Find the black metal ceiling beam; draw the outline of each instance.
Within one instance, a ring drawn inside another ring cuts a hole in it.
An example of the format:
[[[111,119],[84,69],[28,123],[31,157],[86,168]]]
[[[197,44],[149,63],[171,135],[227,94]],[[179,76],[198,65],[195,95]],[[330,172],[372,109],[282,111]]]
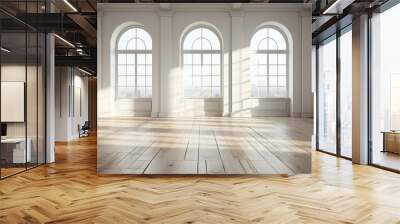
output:
[[[97,62],[96,58],[89,56],[55,56],[55,65],[58,66],[70,66],[85,67],[89,68],[93,71],[96,71],[97,66]]]
[[[70,18],[66,14],[58,13],[20,13],[15,16],[21,20],[33,27],[43,32],[52,32],[75,31],[79,31],[83,29]]]

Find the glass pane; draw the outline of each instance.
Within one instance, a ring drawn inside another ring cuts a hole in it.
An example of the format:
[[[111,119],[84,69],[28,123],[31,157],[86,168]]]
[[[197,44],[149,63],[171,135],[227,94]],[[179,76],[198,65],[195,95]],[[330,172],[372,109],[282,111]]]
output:
[[[220,66],[218,65],[213,65],[212,68],[212,75],[220,75],[221,73]]]
[[[37,166],[38,152],[38,144],[37,133],[38,129],[37,122],[38,98],[37,100],[38,92],[38,87],[37,89],[38,81],[38,48],[37,50],[38,34],[35,32],[28,32],[27,35],[28,53],[27,64],[26,89],[27,93],[26,106],[27,104],[26,110],[27,122],[26,120],[27,132],[27,141],[26,139],[27,147],[27,167],[29,168]]]
[[[146,75],[148,76],[152,76],[152,66],[151,65],[147,65],[146,68]]]
[[[285,76],[289,75],[287,73],[287,66],[285,65],[279,65],[278,68],[278,75]]]
[[[140,50],[146,50],[147,49],[145,44],[143,40],[139,39],[137,39],[137,48],[135,49]]]
[[[220,49],[220,45],[219,40],[215,33],[212,31],[208,29],[203,28],[202,31],[202,37],[206,39],[210,44],[211,45],[210,47],[214,50],[218,50]],[[203,49],[205,49],[204,47]]]
[[[138,65],[137,68],[137,75],[145,75],[146,73],[146,66],[144,65]]]
[[[278,58],[277,54],[269,54],[269,64],[278,64]]]
[[[142,49],[151,50],[152,48],[152,41],[150,35],[144,30],[140,28],[131,28],[123,33],[120,37],[118,43],[118,49],[121,50],[128,50],[126,49],[133,50]]]
[[[203,54],[203,64],[207,65],[211,65],[211,60],[212,62],[211,58],[211,54]]]
[[[137,76],[137,86],[145,86],[145,76]]]
[[[373,16],[371,20],[372,48],[372,55],[371,94],[371,123],[372,145],[372,163],[385,167],[400,171],[400,102],[399,98],[400,94],[400,65],[399,60],[400,44],[399,46],[400,33],[398,29],[398,24],[400,20],[400,3],[383,12]]]
[[[211,86],[211,76],[203,76],[202,79],[202,84],[203,88],[205,86],[208,87],[206,86]]]
[[[276,65],[270,65],[269,68],[269,73],[267,74],[272,75],[277,75],[278,74],[277,67]]]
[[[118,75],[126,75],[126,66],[124,65],[118,65]]]
[[[256,54],[256,56],[258,59],[258,64],[267,65],[267,54]]]
[[[268,42],[268,48],[266,49],[271,50],[278,50],[278,43],[275,41],[277,40],[271,39],[269,37]]]
[[[126,54],[119,54],[118,57],[118,64],[126,64]]]
[[[193,30],[187,34],[184,40],[183,49],[186,50],[191,50],[192,48],[193,42],[200,37],[201,37],[201,29],[197,29]]]
[[[202,69],[200,65],[197,65],[193,66],[193,75],[201,75],[202,71],[201,72]]]
[[[319,122],[318,126],[319,130],[318,137],[318,145],[319,149],[332,153],[336,153],[336,41],[333,40],[319,47],[318,58],[319,67],[318,76],[318,100]]]
[[[257,84],[257,86],[266,86],[268,85],[267,76],[258,76],[257,81],[258,79]]]
[[[126,86],[126,76],[119,76],[118,79],[118,86]]]
[[[192,64],[192,54],[184,54],[183,60],[183,64],[188,65]]]
[[[126,66],[127,68],[126,75],[133,76],[135,75],[135,65],[130,65]]]
[[[200,49],[205,50],[211,50],[212,48],[211,42],[207,39],[202,38],[201,41],[202,39],[202,48]]]
[[[135,76],[127,76],[126,79],[126,86],[134,87],[135,85]]]
[[[280,50],[285,50],[286,48],[286,42],[282,34],[278,30],[271,28],[269,28],[269,36],[273,41],[275,45],[276,43],[276,48]]]
[[[351,158],[352,156],[352,32],[350,31],[340,36],[340,60],[341,64],[340,81],[340,104],[341,138],[341,145],[340,149],[341,151],[341,155]]]
[[[150,87],[146,87],[146,97],[151,97],[152,95],[152,88]]]
[[[32,124],[28,126],[24,115],[26,111],[25,102],[25,94],[35,97],[32,103],[37,102],[36,93],[37,88],[32,81],[37,80],[36,72],[37,64],[31,59],[37,57],[37,48],[27,50],[26,39],[27,37],[25,32],[4,32],[1,36],[1,47],[9,51],[1,50],[1,83],[0,87],[1,93],[1,130],[2,142],[9,141],[9,144],[0,144],[1,156],[0,160],[1,174],[2,178],[25,170],[26,163],[30,164],[32,161],[32,138],[28,139],[26,129],[28,129],[29,134],[34,134],[30,128]],[[25,92],[28,90],[26,84],[27,69],[29,73],[29,93]],[[30,38],[28,44],[30,47],[33,41]],[[29,59],[29,66],[27,60]]]
[[[278,64],[284,64],[284,65],[288,63],[286,61],[287,55],[285,54],[279,54],[278,57]]]
[[[221,62],[221,55],[219,54],[213,54],[212,57],[212,64],[217,65],[219,65]]]
[[[211,75],[211,66],[207,65],[203,65],[202,68],[202,75],[207,76]]]
[[[221,92],[220,89],[222,88],[218,87],[213,87],[212,90],[212,97],[220,97],[221,96]]]
[[[193,76],[193,86],[196,87],[200,87],[201,85],[201,76]]]
[[[201,54],[193,54],[193,64],[200,65],[201,65]]]
[[[126,60],[126,64],[129,64],[134,65],[136,63],[135,60],[135,54],[127,54]],[[122,62],[121,64],[123,64]]]
[[[219,76],[212,76],[212,86],[213,86],[217,87],[221,85],[221,81]]]
[[[268,74],[267,67],[266,65],[259,65],[258,68],[258,75],[267,75]]]
[[[286,77],[284,76],[279,76],[278,79],[278,86],[282,86],[285,87],[287,83],[286,81]]]
[[[146,54],[146,64],[152,64],[152,54]]]
[[[186,76],[191,76],[192,72],[192,66],[188,65],[185,65],[183,69],[185,77]]]
[[[198,39],[193,42],[192,49],[195,50],[201,50],[202,48],[202,41],[200,38]]]
[[[269,86],[278,86],[278,81],[277,76],[269,76]]]
[[[137,57],[137,63],[138,65],[142,65],[146,64],[146,55],[144,54],[138,54]]]
[[[151,87],[152,85],[152,77],[150,76],[146,76],[146,85],[147,87]]]

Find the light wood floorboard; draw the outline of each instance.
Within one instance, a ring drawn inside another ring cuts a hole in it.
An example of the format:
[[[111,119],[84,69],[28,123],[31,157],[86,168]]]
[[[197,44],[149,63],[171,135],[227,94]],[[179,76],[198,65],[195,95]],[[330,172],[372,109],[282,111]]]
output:
[[[312,128],[312,119],[262,118],[208,118],[157,119],[145,118],[119,118],[100,120],[99,125],[99,142],[98,146],[99,160],[99,172],[103,174],[219,174],[286,174],[291,175],[301,173],[309,173],[311,169],[310,143]],[[130,166],[136,166],[134,161],[140,161],[139,170]],[[146,167],[143,161],[147,161]]]

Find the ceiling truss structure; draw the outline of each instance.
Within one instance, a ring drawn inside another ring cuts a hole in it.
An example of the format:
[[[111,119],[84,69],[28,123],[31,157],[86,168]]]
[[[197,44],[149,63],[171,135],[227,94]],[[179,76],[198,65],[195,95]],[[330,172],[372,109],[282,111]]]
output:
[[[21,2],[29,2],[24,0],[2,0],[0,4],[0,19],[2,26],[2,30],[11,31],[15,31],[22,22],[42,32],[53,32],[57,34],[56,43],[56,65],[63,66],[77,66],[96,73],[96,60],[97,56],[96,47],[96,36],[97,16],[96,7],[97,3],[208,3],[304,3],[312,3],[313,15],[313,22],[312,26],[313,36],[313,42],[316,43],[327,36],[332,35],[337,29],[351,22],[352,17],[382,4],[390,0],[43,0],[34,2],[43,2],[40,8],[38,5],[32,6],[28,4],[21,4]],[[50,14],[48,8],[49,3],[54,10]]]

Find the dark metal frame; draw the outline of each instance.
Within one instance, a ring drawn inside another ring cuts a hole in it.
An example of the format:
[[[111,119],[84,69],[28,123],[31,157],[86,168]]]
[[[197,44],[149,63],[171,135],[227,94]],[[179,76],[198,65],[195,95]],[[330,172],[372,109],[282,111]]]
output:
[[[18,21],[23,23],[25,29],[23,33],[25,34],[25,71],[24,98],[25,96],[24,103],[25,137],[25,169],[3,177],[1,171],[1,166],[0,169],[0,180],[5,179],[38,167],[47,163],[47,73],[47,33],[42,32],[34,28],[28,24],[11,15],[9,15]],[[26,153],[28,145],[27,144],[28,133],[27,116],[27,78],[28,70],[27,66],[28,62],[28,30],[32,30],[36,35],[36,87],[36,97],[37,101],[36,116],[36,139],[37,144],[36,161],[33,166],[28,167],[27,158],[27,153]],[[44,115],[43,119],[44,125],[44,146],[43,154],[44,159],[43,163],[39,163],[39,140],[39,109],[38,105],[39,101],[39,87],[38,89],[39,81],[38,83],[39,71],[38,67],[39,65],[39,33],[44,33],[43,37],[44,51],[41,52],[45,54],[42,56],[44,60],[43,78],[42,81],[44,84],[44,97],[43,101]],[[39,0],[36,0],[37,5],[36,6],[38,12],[38,6]],[[0,69],[1,65],[2,57],[0,53]],[[0,46],[1,44],[1,40],[2,32],[0,32]],[[1,68],[0,70],[0,82],[1,80]],[[1,154],[1,143],[0,145],[0,156]],[[25,13],[25,18],[27,15]],[[1,121],[1,114],[0,119]],[[27,7],[27,5],[24,6]],[[47,12],[47,6],[46,9]]]
[[[341,101],[340,92],[341,71],[340,44],[340,37],[346,32],[352,24],[350,24],[344,27],[337,26],[337,31],[333,34],[327,37],[319,42],[316,47],[316,85],[317,89],[316,98],[316,150],[324,153],[346,159],[348,160],[352,160],[352,158],[342,155],[341,150],[341,119],[340,114],[341,110],[340,105]],[[329,152],[319,148],[319,143],[319,101],[319,94],[320,90],[319,81],[319,62],[318,64],[319,56],[319,44],[328,40],[334,36],[334,40],[329,41],[336,41],[336,153]]]
[[[388,0],[386,3],[377,8],[372,9],[367,11],[368,15],[368,29],[367,33],[368,49],[367,62],[368,70],[367,68],[368,92],[368,106],[368,122],[367,126],[368,130],[368,165],[396,173],[400,173],[400,170],[398,170],[373,163],[372,124],[372,96],[371,98],[372,90],[371,80],[372,76],[372,59],[371,61],[372,53],[372,36],[371,21],[373,13],[381,13],[389,9],[398,4],[400,4],[400,0]],[[340,92],[336,93],[337,101],[337,120],[336,118],[337,126],[337,140],[336,144],[337,148],[336,153],[327,152],[319,148],[319,124],[318,126],[319,120],[319,67],[318,62],[319,56],[318,49],[320,43],[330,38],[332,36],[329,36],[319,42],[316,46],[316,85],[317,89],[316,98],[316,147],[318,151],[331,155],[339,157],[350,160],[353,159],[341,155],[340,145],[340,133],[341,129],[340,124],[340,105]],[[337,81],[336,85],[340,85],[340,36],[342,35],[341,31],[346,29],[348,26],[343,28],[337,27],[338,31],[336,32],[337,50]],[[337,91],[341,88],[337,86]]]
[[[389,0],[384,4],[379,7],[372,10],[368,11],[368,20],[367,43],[368,47],[367,60],[368,67],[367,71],[368,93],[368,106],[367,104],[368,110],[368,127],[367,125],[368,131],[368,165],[396,173],[400,173],[400,170],[395,169],[378,164],[374,164],[373,159],[373,151],[372,128],[372,91],[373,93],[372,84],[372,28],[372,24],[371,22],[373,17],[373,13],[382,13],[398,4],[400,4],[400,0]]]

